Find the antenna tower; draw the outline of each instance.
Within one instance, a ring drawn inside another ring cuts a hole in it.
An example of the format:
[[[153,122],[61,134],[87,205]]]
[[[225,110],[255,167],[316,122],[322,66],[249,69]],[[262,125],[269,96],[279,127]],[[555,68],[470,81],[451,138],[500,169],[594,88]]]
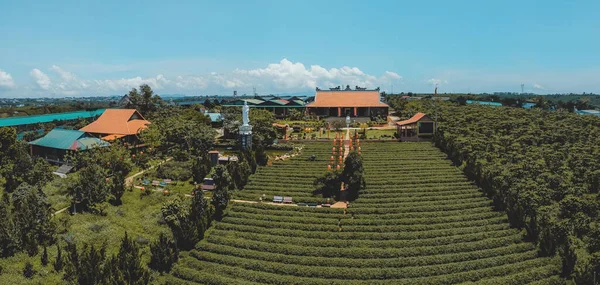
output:
[[[524,94],[524,84],[521,84],[521,94]]]

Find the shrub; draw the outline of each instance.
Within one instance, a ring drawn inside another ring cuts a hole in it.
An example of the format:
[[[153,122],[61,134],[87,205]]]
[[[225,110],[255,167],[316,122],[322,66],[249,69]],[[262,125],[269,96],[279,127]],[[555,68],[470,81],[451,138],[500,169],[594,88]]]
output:
[[[32,264],[30,262],[26,262],[25,266],[23,270],[23,276],[26,278],[30,279],[37,273],[34,269]]]
[[[156,172],[157,177],[164,179],[170,179],[184,181],[189,180],[192,176],[192,170],[191,172],[192,167],[191,163],[187,161],[186,162],[176,161],[170,161],[159,166]]]
[[[150,260],[149,267],[157,271],[162,272],[169,272],[173,266],[177,261],[179,252],[173,240],[169,238],[163,233],[161,233],[156,241],[150,245],[151,258]]]

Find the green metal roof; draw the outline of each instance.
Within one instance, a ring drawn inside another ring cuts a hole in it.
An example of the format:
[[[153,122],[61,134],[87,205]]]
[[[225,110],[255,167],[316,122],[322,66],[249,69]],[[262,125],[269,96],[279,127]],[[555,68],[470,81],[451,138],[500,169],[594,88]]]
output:
[[[75,119],[88,118],[99,116],[106,110],[104,109],[99,109],[92,111],[80,111],[63,113],[47,114],[42,115],[22,116],[16,117],[0,118],[0,127],[6,127],[13,126],[26,125],[40,123],[46,123],[54,121],[75,120]]]
[[[52,130],[45,136],[28,143],[30,144],[45,147],[67,150],[88,149],[94,147],[104,147],[110,144],[97,138],[89,136],[87,133],[76,130],[69,130],[56,128]]]

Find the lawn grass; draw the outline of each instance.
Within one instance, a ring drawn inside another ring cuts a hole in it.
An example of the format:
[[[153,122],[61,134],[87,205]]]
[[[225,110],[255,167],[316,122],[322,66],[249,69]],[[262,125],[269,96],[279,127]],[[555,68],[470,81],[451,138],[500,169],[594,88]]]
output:
[[[70,200],[67,196],[67,186],[68,180],[64,178],[61,178],[57,176],[54,176],[54,179],[48,183],[42,188],[43,192],[47,195],[48,201],[51,205],[55,212],[56,211],[66,207],[70,205]]]
[[[397,131],[396,129],[367,129],[366,131],[366,135],[367,139],[380,139],[381,136],[387,136],[389,137],[384,137],[381,139],[393,139],[394,133],[398,132]]]

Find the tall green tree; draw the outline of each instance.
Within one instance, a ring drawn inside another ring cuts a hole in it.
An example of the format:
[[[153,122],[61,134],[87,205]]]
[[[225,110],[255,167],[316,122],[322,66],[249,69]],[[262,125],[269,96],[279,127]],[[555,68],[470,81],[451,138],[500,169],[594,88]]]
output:
[[[177,196],[175,199],[170,200],[161,207],[162,215],[164,220],[171,230],[178,248],[186,250],[192,249],[200,239],[198,232],[198,227],[196,221],[191,218],[191,204]]]
[[[355,150],[349,153],[344,162],[344,168],[341,175],[342,176],[342,180],[345,184],[347,188],[346,192],[347,196],[346,198],[351,201],[357,199],[360,190],[364,189],[366,185],[364,177],[364,169],[363,165],[362,158]]]
[[[204,179],[210,172],[212,167],[212,163],[206,153],[195,158],[192,167],[192,171],[194,182],[201,183],[203,183]]]
[[[68,194],[71,198],[71,202],[78,210],[83,211],[94,210],[95,206],[108,200],[109,188],[106,180],[107,174],[106,169],[96,164],[91,164],[80,170],[78,176],[68,188]]]
[[[127,231],[121,241],[121,245],[117,257],[118,262],[117,267],[124,278],[125,284],[139,285],[148,284],[150,275],[146,267],[142,262],[141,254],[139,248],[129,236],[128,236]]]
[[[221,165],[217,165],[212,178],[215,184],[215,188],[213,191],[212,203],[215,208],[215,217],[218,221],[221,219],[224,211],[229,201],[231,193],[230,192],[233,188],[233,183],[232,179],[225,166]]]
[[[137,109],[143,116],[147,116],[154,112],[158,109],[160,105],[164,105],[164,103],[160,97],[154,93],[151,87],[146,84],[141,84],[139,89],[134,88],[128,93],[129,101],[127,108]]]
[[[54,237],[55,226],[51,220],[51,208],[44,193],[41,191],[23,182],[12,194],[12,200],[14,212],[14,223],[17,230],[17,236],[22,247],[28,252],[30,256],[37,254],[38,250],[38,245],[44,244],[53,243]]]
[[[150,259],[149,267],[161,273],[165,272],[169,272],[178,259],[179,252],[174,242],[164,233],[160,233],[158,239],[150,245],[151,258]]]
[[[268,162],[268,157],[265,151],[265,149],[264,145],[260,144],[259,143],[256,147],[255,154],[255,160],[257,164],[258,165],[262,166],[266,166]]]
[[[9,195],[5,193],[2,196],[0,200],[0,217],[2,217],[0,220],[0,243],[1,257],[8,257],[13,255],[17,252],[19,245],[16,230],[14,226],[13,219],[13,215],[10,207]]]

